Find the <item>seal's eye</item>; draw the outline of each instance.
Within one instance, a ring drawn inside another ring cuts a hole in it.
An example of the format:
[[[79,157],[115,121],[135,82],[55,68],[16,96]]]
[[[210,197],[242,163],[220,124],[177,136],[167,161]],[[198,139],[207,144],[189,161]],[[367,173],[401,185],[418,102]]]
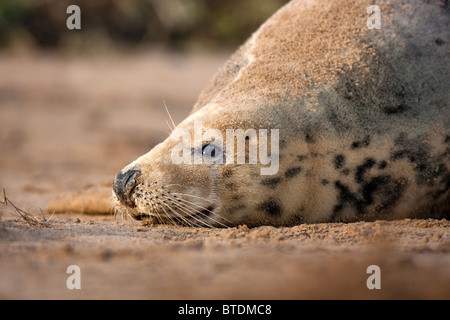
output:
[[[205,156],[213,158],[216,157],[217,152],[218,154],[217,146],[216,146],[212,144],[207,144],[202,147],[202,154]]]
[[[212,163],[210,162],[219,163],[223,160],[222,148],[220,146],[211,143],[203,145],[202,150],[203,157],[206,163]]]

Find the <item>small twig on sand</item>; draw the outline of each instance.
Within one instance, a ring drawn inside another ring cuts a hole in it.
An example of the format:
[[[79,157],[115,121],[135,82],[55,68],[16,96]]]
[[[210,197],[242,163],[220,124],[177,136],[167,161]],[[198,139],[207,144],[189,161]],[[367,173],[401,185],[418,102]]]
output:
[[[41,217],[39,218],[35,217],[28,209],[26,211],[19,208],[11,202],[11,200],[7,198],[5,189],[3,189],[3,200],[0,200],[0,204],[4,205],[5,206],[9,205],[14,208],[15,212],[15,215],[17,215],[21,218],[28,224],[31,226],[36,227],[48,227],[50,226],[49,222],[51,218],[46,218],[44,214],[41,209]]]

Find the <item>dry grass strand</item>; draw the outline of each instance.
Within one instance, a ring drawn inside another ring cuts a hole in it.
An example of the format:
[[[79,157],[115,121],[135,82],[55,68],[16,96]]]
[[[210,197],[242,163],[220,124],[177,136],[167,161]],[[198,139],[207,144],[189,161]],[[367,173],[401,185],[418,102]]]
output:
[[[15,211],[11,213],[15,216],[17,216],[23,220],[24,222],[33,227],[50,227],[49,223],[54,214],[52,214],[49,219],[45,215],[42,209],[39,209],[41,213],[41,217],[37,217],[31,213],[29,209],[25,210],[18,208],[6,195],[5,189],[3,189],[3,198],[0,203],[5,206],[11,206]]]

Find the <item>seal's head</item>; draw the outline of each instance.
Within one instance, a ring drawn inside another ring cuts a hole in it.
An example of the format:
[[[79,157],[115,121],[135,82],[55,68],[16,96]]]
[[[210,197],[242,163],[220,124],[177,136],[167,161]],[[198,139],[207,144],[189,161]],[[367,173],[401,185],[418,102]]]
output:
[[[203,108],[190,116],[177,127],[166,140],[155,147],[147,154],[141,157],[123,169],[116,177],[113,188],[118,210],[138,220],[149,219],[162,223],[173,223],[192,226],[212,226],[216,227],[236,225],[245,223],[249,225],[261,224],[260,210],[269,212],[267,223],[276,223],[269,218],[275,219],[281,213],[281,206],[273,200],[273,188],[267,188],[265,193],[260,190],[261,179],[271,180],[278,172],[278,161],[279,143],[278,130],[272,129],[249,128],[250,122],[246,123],[245,117],[255,118],[251,111],[242,107],[240,111],[224,116],[225,111],[214,105]]]

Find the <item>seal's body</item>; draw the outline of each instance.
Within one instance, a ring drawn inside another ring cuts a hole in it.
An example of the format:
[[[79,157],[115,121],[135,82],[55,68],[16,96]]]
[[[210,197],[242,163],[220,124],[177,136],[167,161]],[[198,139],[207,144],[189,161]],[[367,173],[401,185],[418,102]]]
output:
[[[279,168],[274,175],[262,175],[260,170],[265,164],[216,164],[174,164],[172,151],[180,142],[172,136],[124,169],[115,179],[114,188],[119,210],[135,218],[152,218],[193,226],[272,225],[276,226],[318,222],[393,219],[409,217],[450,217],[450,114],[449,7],[444,1],[378,1],[381,17],[381,29],[370,29],[367,25],[369,1],[294,0],[277,12],[233,55],[201,94],[190,116],[176,128],[194,136],[194,123],[201,121],[204,131],[214,128],[225,134],[227,129],[258,130],[279,129]],[[207,145],[214,153],[230,154],[232,150],[216,146],[216,141],[206,141],[200,147],[204,150]],[[247,141],[247,157],[253,140]],[[199,150],[192,144],[192,153]]]

